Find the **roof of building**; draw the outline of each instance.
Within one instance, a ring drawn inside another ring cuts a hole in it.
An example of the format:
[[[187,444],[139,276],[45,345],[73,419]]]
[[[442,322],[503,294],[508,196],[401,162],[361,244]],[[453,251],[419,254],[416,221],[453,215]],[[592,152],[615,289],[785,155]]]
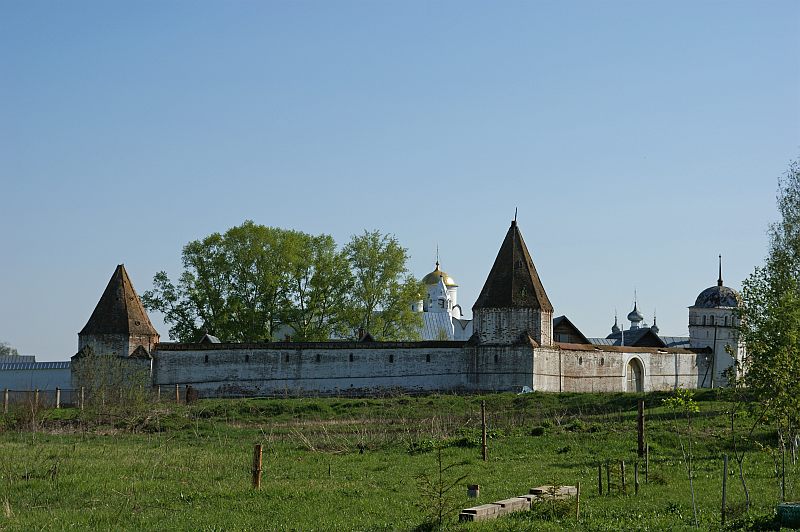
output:
[[[157,332],[152,325],[123,265],[119,264],[116,268],[90,318],[79,334],[129,334],[158,336]]]
[[[553,308],[543,286],[522,236],[514,219],[511,224],[503,242],[487,279],[473,309],[488,308],[505,308],[514,307],[533,308],[551,312]]]
[[[737,291],[728,287],[724,286],[722,275],[722,260],[720,254],[719,259],[719,275],[717,285],[708,288],[702,291],[696,299],[694,306],[698,308],[737,307],[741,304],[741,296]]]
[[[421,331],[421,336],[423,340],[452,340],[454,323],[449,313],[445,312],[426,312],[422,314],[423,320],[423,326]]]
[[[70,361],[54,361],[52,362],[29,362],[7,363],[0,363],[0,371],[9,370],[36,370],[59,369],[70,369]]]
[[[694,307],[705,308],[728,307],[738,307],[742,298],[737,291],[728,287],[718,285],[707,288],[700,293],[696,299]]]
[[[14,363],[35,362],[35,355],[2,355],[0,358],[0,363]]]
[[[591,343],[587,337],[565,316],[561,315],[553,319],[553,331],[555,335],[557,329],[561,330],[565,330],[582,340],[582,341],[578,343],[583,343],[587,344]]]
[[[643,347],[665,347],[666,345],[663,339],[659,336],[649,327],[630,329],[623,331],[609,334],[606,338],[588,338],[591,343],[597,345],[621,345],[624,338],[624,346]]]
[[[454,279],[448,274],[440,269],[440,264],[438,259],[435,264],[435,269],[423,277],[422,281],[427,285],[433,285],[438,284],[441,279],[447,287],[456,287],[458,286]]]

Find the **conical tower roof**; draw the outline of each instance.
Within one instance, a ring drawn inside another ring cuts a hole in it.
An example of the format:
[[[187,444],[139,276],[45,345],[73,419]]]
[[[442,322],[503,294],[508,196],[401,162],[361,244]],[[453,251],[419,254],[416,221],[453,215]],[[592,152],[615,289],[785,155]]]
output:
[[[118,265],[86,325],[78,335],[91,334],[113,334],[158,335],[157,331],[154,329],[123,265]]]
[[[552,312],[553,308],[541,282],[526,245],[515,221],[513,221],[506,235],[487,279],[473,309],[488,308],[507,308],[511,307],[532,308]]]

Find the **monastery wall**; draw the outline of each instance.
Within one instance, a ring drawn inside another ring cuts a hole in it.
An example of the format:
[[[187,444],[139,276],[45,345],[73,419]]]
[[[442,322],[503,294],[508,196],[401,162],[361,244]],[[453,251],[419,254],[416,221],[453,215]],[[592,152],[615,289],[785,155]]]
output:
[[[612,347],[599,350],[591,346],[579,347],[573,344],[561,344],[560,348],[537,348],[535,352],[533,372],[534,389],[538,391],[563,392],[623,392],[636,390],[628,390],[628,377],[629,363],[635,359],[641,364],[643,391],[670,390],[676,387],[695,388],[698,384],[698,360],[704,355],[681,349],[619,348]]]
[[[190,384],[199,391],[201,397],[322,394],[345,394],[372,395],[394,390],[409,392],[507,390],[524,381],[530,386],[530,362],[521,367],[519,354],[502,353],[499,347],[496,362],[494,354],[477,354],[477,350],[466,347],[464,342],[442,341],[422,342],[345,343],[339,342],[319,343],[221,344],[159,344],[154,354],[153,377],[155,385],[169,386]],[[480,379],[474,375],[491,366]]]

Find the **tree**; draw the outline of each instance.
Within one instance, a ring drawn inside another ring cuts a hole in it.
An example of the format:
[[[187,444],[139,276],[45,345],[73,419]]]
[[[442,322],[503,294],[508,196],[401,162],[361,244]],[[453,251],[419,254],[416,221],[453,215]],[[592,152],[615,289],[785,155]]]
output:
[[[419,286],[406,269],[407,252],[394,238],[375,232],[356,237],[340,251],[330,235],[312,235],[297,231],[268,227],[245,221],[242,225],[187,243],[182,252],[184,270],[176,284],[162,271],[154,276],[153,289],[144,293],[142,300],[147,309],[161,312],[170,328],[170,337],[183,342],[197,341],[206,331],[228,342],[273,341],[279,325],[291,328],[293,339],[300,341],[322,341],[334,338],[354,338],[359,328],[370,331],[377,340],[410,339],[417,337],[421,318],[411,311],[411,303],[419,298]]]
[[[270,340],[275,326],[281,322],[281,304],[290,299],[286,266],[288,242],[294,232],[255,224],[251,221],[246,221],[241,225],[230,229],[223,234],[215,233],[201,240],[193,241],[184,246],[182,255],[184,271],[176,285],[172,283],[164,271],[157,273],[154,278],[154,288],[143,295],[143,303],[147,309],[162,312],[166,323],[170,324],[170,336],[180,341],[195,341],[206,331],[219,337],[225,341],[236,342]]]
[[[407,250],[401,246],[393,235],[384,235],[377,231],[366,231],[361,235],[354,235],[344,249],[353,277],[353,285],[350,300],[349,321],[353,330],[360,329],[371,334],[376,340],[416,340],[420,338],[421,316],[412,310],[412,304],[422,298],[423,285],[411,276],[406,266],[408,258]]]
[[[337,251],[335,241],[328,235],[313,236],[302,233],[292,233],[288,240],[287,255],[287,273],[288,279],[287,298],[284,303],[282,315],[283,323],[291,327],[297,341],[320,341],[347,336],[349,331],[347,318],[348,299],[353,283],[347,259],[344,253]]]
[[[776,427],[782,449],[787,441],[797,429],[800,413],[800,343],[800,161],[794,161],[779,182],[777,202],[781,219],[769,227],[770,247],[764,265],[758,268],[743,282],[740,335],[747,349],[744,363],[744,383],[765,412],[762,419]]]
[[[0,356],[19,356],[18,350],[7,343],[0,341]]]

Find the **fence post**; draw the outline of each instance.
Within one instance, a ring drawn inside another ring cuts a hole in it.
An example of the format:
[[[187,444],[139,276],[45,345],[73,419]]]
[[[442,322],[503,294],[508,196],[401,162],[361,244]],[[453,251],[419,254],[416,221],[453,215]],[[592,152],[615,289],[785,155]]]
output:
[[[606,462],[606,494],[610,496],[610,489],[611,485],[610,478],[610,464],[608,460]]]
[[[637,418],[638,440],[638,454],[639,458],[643,458],[645,451],[644,417],[645,416],[644,409],[644,399],[638,399],[638,414]]]
[[[85,390],[84,386],[80,386],[80,396],[79,400],[80,406],[80,410],[82,411],[84,410],[85,400]]]
[[[576,482],[576,520],[579,520],[580,510],[580,482]]]
[[[639,463],[637,460],[634,465],[634,482],[635,494],[638,495],[639,490],[640,486],[639,479]]]
[[[721,523],[724,528],[726,519],[726,505],[727,487],[728,465],[728,455],[725,453],[723,463],[723,470],[722,493]]]
[[[9,404],[9,391],[6,387],[6,389],[4,389],[4,393],[3,404],[4,414],[8,414]]]
[[[160,402],[161,398],[161,389],[160,385],[157,385],[156,394],[156,401],[159,402]]]
[[[648,483],[649,471],[649,443],[645,443],[645,481],[646,485]]]
[[[255,444],[254,449],[252,469],[252,484],[254,489],[259,489],[260,487],[262,470],[262,444]]]
[[[59,387],[56,388],[55,397],[55,407],[56,409],[60,409],[61,401],[61,391]]]
[[[485,401],[481,401],[482,439],[482,455],[483,461],[487,461],[487,439],[486,422]]]
[[[626,494],[626,485],[625,464],[624,460],[620,462],[621,478],[621,482],[622,490],[623,494]]]
[[[601,497],[603,493],[602,478],[602,464],[598,464],[598,492]]]
[[[37,388],[34,393],[34,407],[37,408],[38,408],[39,404],[39,389]]]

